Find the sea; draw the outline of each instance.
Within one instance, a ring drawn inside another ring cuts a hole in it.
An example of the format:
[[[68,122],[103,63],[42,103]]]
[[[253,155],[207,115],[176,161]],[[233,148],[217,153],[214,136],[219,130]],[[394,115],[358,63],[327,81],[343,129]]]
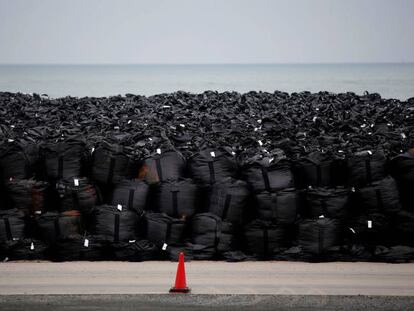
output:
[[[79,65],[0,65],[0,91],[45,94],[53,98],[68,96],[82,97],[87,96],[99,97],[116,95],[135,94],[150,96],[156,94],[180,91],[199,93],[209,90],[222,92],[227,91],[235,91],[243,93],[254,91],[272,92],[276,91],[295,92],[308,91],[312,92],[327,91],[331,92],[378,93],[384,98],[393,98],[405,100],[414,96],[414,63],[375,63],[361,64],[195,64],[181,65],[165,64]]]

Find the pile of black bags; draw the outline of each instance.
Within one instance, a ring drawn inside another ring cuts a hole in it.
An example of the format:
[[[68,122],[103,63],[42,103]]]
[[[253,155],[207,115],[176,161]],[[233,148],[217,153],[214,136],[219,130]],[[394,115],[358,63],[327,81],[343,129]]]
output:
[[[185,252],[187,259],[240,261],[245,260],[364,261],[404,262],[414,260],[414,98],[404,101],[383,99],[377,94],[355,94],[259,92],[240,94],[234,92],[193,94],[179,92],[148,97],[130,95],[105,98],[65,98],[51,99],[46,96],[0,93],[0,256],[2,260],[111,260],[134,261],[169,259],[177,260],[179,252]]]

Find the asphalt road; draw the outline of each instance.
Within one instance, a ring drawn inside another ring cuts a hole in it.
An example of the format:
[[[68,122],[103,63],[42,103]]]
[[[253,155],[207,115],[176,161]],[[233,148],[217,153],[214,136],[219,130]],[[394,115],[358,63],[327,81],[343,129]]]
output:
[[[414,310],[414,264],[350,263],[248,262],[235,263],[194,261],[186,263],[187,281],[192,290],[191,295],[167,294],[174,281],[177,263],[167,262],[147,262],[139,263],[117,262],[71,262],[61,263],[39,262],[12,262],[0,264],[0,310],[119,310],[200,310],[213,307],[218,310],[321,310]]]

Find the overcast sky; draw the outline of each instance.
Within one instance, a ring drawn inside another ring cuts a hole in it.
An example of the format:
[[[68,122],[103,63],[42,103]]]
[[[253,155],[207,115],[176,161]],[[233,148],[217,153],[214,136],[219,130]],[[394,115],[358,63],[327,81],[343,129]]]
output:
[[[235,0],[112,0],[0,0],[0,63],[224,63],[306,63],[335,62],[414,62],[414,1],[408,0]]]

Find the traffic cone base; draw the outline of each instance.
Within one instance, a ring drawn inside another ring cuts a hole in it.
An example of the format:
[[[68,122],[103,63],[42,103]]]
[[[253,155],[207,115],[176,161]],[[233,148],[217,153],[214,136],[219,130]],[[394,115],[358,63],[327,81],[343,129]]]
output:
[[[186,281],[186,277],[184,263],[184,254],[181,252],[179,255],[179,261],[177,269],[176,279],[175,282],[175,286],[171,288],[169,292],[172,293],[190,293],[191,289],[187,287]]]
[[[178,288],[172,287],[169,292],[172,293],[190,293],[191,291],[191,289],[187,287],[185,288]]]

